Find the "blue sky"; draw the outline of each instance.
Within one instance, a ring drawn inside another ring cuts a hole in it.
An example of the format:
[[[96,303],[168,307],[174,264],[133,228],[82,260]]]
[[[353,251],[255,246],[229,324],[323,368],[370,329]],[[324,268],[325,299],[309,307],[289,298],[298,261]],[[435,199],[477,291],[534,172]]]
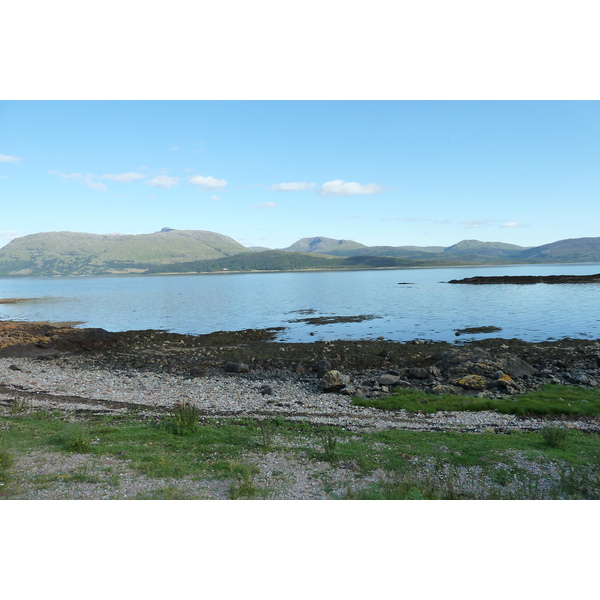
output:
[[[0,101],[0,244],[30,233],[65,230],[98,233],[151,233],[164,227],[211,230],[228,235],[247,246],[286,247],[302,237],[321,236],[353,240],[369,245],[450,245],[466,238],[534,246],[566,238],[600,236],[600,102],[586,101],[239,101]]]

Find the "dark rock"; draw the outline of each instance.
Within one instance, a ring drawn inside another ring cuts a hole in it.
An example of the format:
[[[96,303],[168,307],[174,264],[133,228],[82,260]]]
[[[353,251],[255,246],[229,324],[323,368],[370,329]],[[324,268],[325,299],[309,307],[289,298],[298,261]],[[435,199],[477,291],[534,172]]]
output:
[[[500,369],[514,379],[527,376],[531,376],[535,373],[535,369],[529,364],[517,356],[507,356],[499,358]]]
[[[274,392],[273,387],[270,385],[264,384],[266,385],[261,386],[260,390],[258,391],[263,395],[272,395]]]
[[[321,359],[314,365],[313,369],[316,373],[318,377],[322,378],[328,371],[332,370],[332,365],[330,361],[326,359]]]
[[[204,368],[196,366],[197,367],[192,367],[190,370],[190,375],[193,377],[203,377],[206,375],[206,371]]]
[[[231,373],[248,373],[250,370],[249,366],[243,362],[237,363],[229,363],[225,365],[225,371]]]
[[[407,370],[406,374],[409,378],[416,379],[426,379],[430,376],[430,372],[427,368],[421,367],[414,367]]]

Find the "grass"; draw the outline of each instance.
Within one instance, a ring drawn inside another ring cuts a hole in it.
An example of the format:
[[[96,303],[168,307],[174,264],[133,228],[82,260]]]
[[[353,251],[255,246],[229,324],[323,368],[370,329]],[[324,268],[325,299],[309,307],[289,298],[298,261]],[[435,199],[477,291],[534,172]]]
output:
[[[568,436],[568,431],[567,431],[558,427],[547,426],[540,431],[545,443],[550,447],[553,448],[563,448],[566,444]]]
[[[177,481],[219,481],[230,499],[255,499],[272,497],[274,488],[285,484],[286,477],[260,472],[250,456],[271,453],[320,465],[327,461],[321,483],[323,494],[344,499],[380,499],[573,498],[600,499],[600,436],[573,430],[554,432],[552,427],[532,432],[519,431],[510,433],[415,432],[395,429],[372,432],[351,432],[342,428],[272,419],[264,430],[257,419],[215,419],[196,424],[194,431],[179,436],[169,420],[128,415],[111,417],[91,415],[76,423],[69,423],[63,416],[51,413],[42,419],[26,414],[0,416],[0,429],[3,433],[0,455],[1,496],[8,498],[29,481],[36,483],[35,474],[19,473],[16,467],[19,456],[34,451],[72,454],[86,452],[86,467],[51,475],[39,475],[37,484],[51,488],[65,481],[73,485],[97,484],[110,485],[116,498],[124,486],[117,462],[125,459],[129,470],[156,481],[156,487],[140,495],[138,499],[181,499],[202,497],[202,493],[183,491]],[[473,480],[483,481],[488,486],[471,492],[464,483]],[[346,488],[336,480],[336,474],[345,473]],[[101,462],[108,457],[116,466],[107,467]],[[374,472],[382,475],[372,482]],[[259,473],[264,484],[256,482]]]
[[[200,409],[195,403],[188,401],[176,402],[171,411],[171,419],[173,428],[178,435],[188,435],[192,434],[197,430],[200,416]]]
[[[581,416],[588,417],[600,415],[600,390],[593,390],[585,388],[548,384],[538,390],[508,398],[500,399],[479,398],[474,396],[443,394],[430,394],[417,390],[396,389],[393,395],[376,399],[353,398],[352,403],[358,406],[371,407],[383,410],[404,410],[411,412],[433,413],[439,411],[496,411],[500,413],[521,416],[533,415],[540,416]]]
[[[4,438],[0,438],[0,497],[6,494],[8,488],[7,487],[12,475],[11,469],[14,463],[12,456],[5,445]]]
[[[66,428],[54,437],[55,443],[63,449],[72,452],[81,453],[85,453],[89,452],[91,448],[92,438],[87,427],[79,423],[68,424]]]

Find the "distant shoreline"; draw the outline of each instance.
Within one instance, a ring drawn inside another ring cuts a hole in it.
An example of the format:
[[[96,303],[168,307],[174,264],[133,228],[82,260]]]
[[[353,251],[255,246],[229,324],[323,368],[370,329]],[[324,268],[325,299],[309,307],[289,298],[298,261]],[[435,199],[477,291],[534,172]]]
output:
[[[389,271],[404,270],[473,268],[531,266],[531,267],[546,266],[588,265],[600,264],[597,260],[586,262],[562,262],[540,263],[489,263],[467,264],[432,265],[395,266],[375,267],[323,268],[291,269],[253,270],[192,271],[186,272],[132,273],[107,273],[72,275],[0,275],[0,279],[45,279],[74,278],[81,279],[85,278],[136,277],[219,275],[260,273],[300,273],[325,272]],[[543,277],[553,277],[551,276],[539,276]]]

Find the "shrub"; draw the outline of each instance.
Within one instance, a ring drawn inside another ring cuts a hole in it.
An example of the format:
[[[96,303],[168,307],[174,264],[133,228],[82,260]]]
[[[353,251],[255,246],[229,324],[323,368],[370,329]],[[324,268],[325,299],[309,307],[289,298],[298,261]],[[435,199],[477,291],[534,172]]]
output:
[[[194,433],[198,428],[200,414],[200,410],[195,403],[188,401],[176,402],[172,410],[172,417],[175,433],[179,435],[188,435]]]
[[[562,428],[550,426],[542,428],[541,432],[544,441],[547,446],[554,448],[561,448],[565,446],[568,436],[568,432]]]
[[[329,462],[333,463],[337,462],[338,458],[337,445],[337,438],[330,433],[325,433],[322,437],[322,442],[324,450],[325,458]]]
[[[260,431],[261,443],[261,447],[266,449],[270,447],[272,442],[273,436],[274,425],[272,421],[267,419],[258,421],[258,427]]]
[[[253,477],[260,472],[259,468],[254,465],[242,463],[237,461],[229,462],[229,469],[234,479],[229,491],[229,499],[252,499],[263,495],[263,491],[254,484]]]

